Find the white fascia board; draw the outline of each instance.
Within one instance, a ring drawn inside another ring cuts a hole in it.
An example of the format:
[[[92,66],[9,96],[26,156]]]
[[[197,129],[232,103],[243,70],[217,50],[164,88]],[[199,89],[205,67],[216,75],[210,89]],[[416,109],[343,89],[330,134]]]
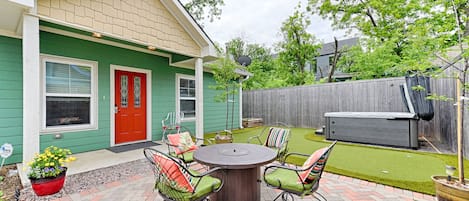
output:
[[[18,4],[24,7],[31,8],[33,8],[35,5],[35,1],[33,0],[7,0],[13,3],[14,3]]]
[[[200,56],[203,58],[208,57],[215,57],[217,56],[215,47],[213,43],[207,35],[192,17],[181,4],[178,0],[160,0],[161,2],[166,8],[176,19],[185,30],[191,37],[201,48],[201,52]]]
[[[210,45],[202,48],[201,56],[205,62],[216,61],[214,60],[218,59],[217,52],[216,48],[212,45]]]

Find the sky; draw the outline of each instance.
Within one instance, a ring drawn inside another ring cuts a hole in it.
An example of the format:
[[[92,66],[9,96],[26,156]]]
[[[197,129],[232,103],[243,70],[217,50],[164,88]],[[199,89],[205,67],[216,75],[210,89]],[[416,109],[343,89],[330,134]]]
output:
[[[254,43],[263,44],[270,48],[275,43],[281,40],[280,31],[281,25],[293,12],[299,1],[283,0],[225,0],[225,4],[222,8],[222,12],[221,19],[210,22],[204,22],[204,29],[212,40],[220,44],[224,44],[235,37],[240,37],[249,43]],[[349,38],[353,36],[346,36],[344,30],[333,30],[329,20],[325,20],[318,16],[311,16],[311,24],[307,31],[314,35],[319,41],[327,43],[332,41],[335,35],[338,39]],[[300,0],[302,3],[302,8],[304,8],[308,0]]]

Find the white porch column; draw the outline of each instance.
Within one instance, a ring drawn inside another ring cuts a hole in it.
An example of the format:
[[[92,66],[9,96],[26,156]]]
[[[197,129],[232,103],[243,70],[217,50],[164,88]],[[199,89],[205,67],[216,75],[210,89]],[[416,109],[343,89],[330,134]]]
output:
[[[39,18],[26,14],[23,17],[23,32],[22,43],[23,65],[23,163],[26,163],[34,157],[34,154],[39,152],[39,142],[40,120],[40,60],[39,53],[40,55],[39,44]]]
[[[197,58],[195,61],[195,72],[196,92],[196,126],[195,124],[197,138],[203,138],[204,132],[204,117],[203,112],[204,108],[203,105],[204,101],[203,94],[203,62],[202,58]]]
[[[239,92],[238,90],[239,97],[238,95],[239,103],[239,128],[243,128],[242,121],[243,107],[242,103],[243,105],[243,101],[242,86],[242,81],[240,78],[239,84],[240,82]]]

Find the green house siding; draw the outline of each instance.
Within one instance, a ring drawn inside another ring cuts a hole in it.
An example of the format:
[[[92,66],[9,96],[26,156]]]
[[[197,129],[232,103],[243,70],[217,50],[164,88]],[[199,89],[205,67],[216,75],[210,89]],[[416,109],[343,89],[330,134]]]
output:
[[[227,104],[224,102],[215,102],[215,96],[222,92],[213,89],[209,89],[209,86],[213,86],[217,84],[216,83],[210,74],[205,74],[204,77],[204,128],[205,132],[211,132],[223,130],[225,129],[226,121],[226,112]],[[232,116],[232,107],[233,107],[232,103],[229,103],[228,124],[228,129],[231,129],[231,125],[233,121],[233,128],[239,128],[239,104],[238,93],[235,96],[233,119]]]
[[[51,145],[56,145],[70,149],[75,153],[106,148],[110,145],[110,65],[115,65],[146,69],[152,70],[152,140],[160,140],[162,135],[161,124],[161,120],[165,117],[168,112],[175,110],[176,86],[176,73],[183,74],[194,75],[194,70],[174,67],[169,66],[169,59],[167,58],[135,51],[64,36],[42,31],[40,34],[40,53],[45,54],[74,58],[94,61],[98,62],[98,130],[74,132],[64,132],[62,139],[55,139],[54,136],[44,132],[40,137],[40,143],[41,149]],[[225,116],[224,109],[226,104],[220,103],[215,103],[212,98],[216,92],[207,87],[213,82],[211,75],[206,73],[204,77],[205,120],[206,132],[218,130],[223,130],[225,126],[224,120]],[[194,122],[185,122],[184,125],[188,126],[194,132]],[[236,116],[240,113],[236,111]]]
[[[4,143],[8,143],[12,144],[14,148],[13,155],[4,161],[7,164],[22,162],[22,152],[23,148],[22,143],[23,123],[22,116],[23,118],[22,99],[23,95],[22,88],[23,83],[22,80],[22,40],[8,37],[0,36],[0,117],[0,145]]]

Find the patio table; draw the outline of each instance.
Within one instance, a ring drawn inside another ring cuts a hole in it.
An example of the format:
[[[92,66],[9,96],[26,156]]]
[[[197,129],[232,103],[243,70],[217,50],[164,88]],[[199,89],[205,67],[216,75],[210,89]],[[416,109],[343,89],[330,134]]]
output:
[[[223,177],[224,181],[224,186],[219,192],[210,196],[211,200],[226,201],[260,201],[261,193],[261,186],[260,188],[261,178],[260,167],[275,160],[277,153],[271,149],[264,146],[253,144],[231,143],[219,144],[202,147],[195,151],[194,156],[194,160],[210,167],[224,167],[224,172],[217,171],[214,176]]]

